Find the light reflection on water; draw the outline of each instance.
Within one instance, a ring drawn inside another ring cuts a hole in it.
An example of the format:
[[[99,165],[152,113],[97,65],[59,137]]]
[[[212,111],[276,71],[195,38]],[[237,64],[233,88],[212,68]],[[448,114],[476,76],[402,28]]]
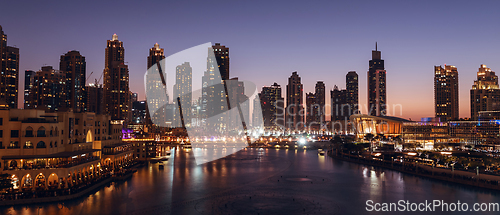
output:
[[[61,203],[57,203],[0,208],[0,214],[71,214],[122,214],[126,213],[143,214],[159,214],[164,213],[187,214],[198,213],[196,207],[218,203],[217,197],[229,193],[250,193],[269,192],[292,196],[311,196],[318,199],[325,199],[333,205],[338,205],[342,214],[357,213],[364,213],[365,203],[368,199],[378,202],[396,202],[402,199],[418,202],[431,201],[435,199],[451,202],[458,200],[471,203],[480,202],[500,202],[500,198],[498,193],[425,179],[392,171],[335,160],[327,156],[320,156],[316,150],[278,149],[267,149],[263,150],[250,148],[224,158],[201,165],[196,165],[193,154],[195,150],[178,149],[171,153],[172,157],[164,164],[165,170],[159,170],[158,164],[151,164],[138,170],[131,179],[101,188],[95,193],[82,198]],[[276,182],[283,177],[290,179]],[[200,150],[200,153],[208,153],[208,150]],[[310,184],[296,184],[306,182]]]

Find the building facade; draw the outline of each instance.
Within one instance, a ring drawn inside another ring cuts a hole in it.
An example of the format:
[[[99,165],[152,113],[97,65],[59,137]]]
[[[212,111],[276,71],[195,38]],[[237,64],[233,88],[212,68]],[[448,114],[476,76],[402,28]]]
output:
[[[381,52],[377,50],[377,44],[376,46],[376,50],[372,51],[372,60],[369,61],[368,82],[368,115],[377,116],[383,116],[387,114],[386,99],[386,72],[384,62],[381,57]]]
[[[62,111],[67,110],[67,105],[66,101],[67,97],[66,84],[66,75],[62,71],[54,70],[52,66],[45,66],[40,69],[42,70],[37,71],[33,77],[32,82],[32,87],[27,97],[26,98],[30,99],[24,102],[26,106],[31,109],[36,109],[50,111]]]
[[[51,113],[42,110],[26,109],[12,109],[10,110],[0,110],[0,156],[2,160],[0,170],[0,174],[9,174],[15,189],[25,190],[54,189],[61,189],[75,187],[112,170],[119,171],[121,165],[133,159],[132,152],[128,143],[121,143],[121,125],[111,120],[109,116],[86,113],[63,112]]]
[[[155,78],[151,78],[147,80],[146,87],[148,91],[164,91],[166,96],[166,97],[159,96],[155,98],[146,98],[147,105],[146,106],[146,124],[151,128],[155,123],[161,126],[166,126],[166,124],[162,124],[158,122],[166,122],[166,107],[162,107],[161,104],[169,104],[169,97],[166,91],[165,87],[160,79]],[[149,55],[147,59],[147,69],[154,73],[159,73],[161,78],[162,78],[166,81],[166,77],[163,76],[164,72],[163,69],[165,65],[161,62],[165,57],[164,53],[164,49],[160,47],[157,42],[149,51]],[[158,114],[153,114],[153,116],[150,115],[149,106],[157,110]],[[152,77],[157,77],[156,75]],[[169,122],[172,123],[172,121]]]
[[[10,108],[18,108],[18,99],[19,65],[19,49],[15,47],[7,46],[7,35],[3,33],[2,26],[0,26],[0,84],[0,103],[5,102],[3,105],[6,105]]]
[[[456,67],[451,65],[445,65],[444,67],[440,66],[435,66],[434,87],[435,113],[435,117],[440,118],[442,122],[457,120],[459,117],[459,105],[458,72]]]
[[[130,97],[129,92],[129,72],[128,67],[125,63],[124,58],[124,51],[123,42],[118,40],[118,36],[114,34],[111,40],[107,40],[107,46],[105,50],[105,61],[104,78],[103,89],[105,108],[105,113],[111,115],[112,119],[121,120],[125,120],[128,115],[130,102],[129,101]]]
[[[219,70],[222,80],[229,80],[229,67],[229,48],[219,43],[215,43],[212,47]]]
[[[184,64],[176,66],[176,78],[174,86],[174,104],[176,104],[176,107],[182,107],[182,120],[184,120],[185,126],[189,126],[191,122],[191,117],[192,95],[192,68],[188,62],[182,63]],[[177,127],[181,127],[182,123],[179,121],[175,123]],[[181,106],[178,105],[177,99],[178,97],[181,103]],[[181,116],[176,116],[175,119],[181,119]],[[173,113],[180,113],[180,111],[177,111]]]
[[[85,57],[81,55],[78,51],[73,50],[60,57],[60,66],[59,70],[65,74],[66,92],[66,97],[65,101],[66,105],[66,109],[71,109],[75,112],[80,112],[84,111],[84,90],[86,83],[86,66]]]
[[[26,70],[25,72],[24,89],[24,109],[32,109],[32,102],[33,98],[31,98],[32,94],[31,92],[33,88],[34,79],[35,73],[36,75],[35,71],[30,70]]]
[[[280,85],[275,82],[273,85],[267,87],[263,87],[259,95],[261,106],[263,125],[268,128],[277,127],[285,127],[284,120],[284,99],[282,96],[282,90]],[[253,120],[258,121],[258,114],[253,114],[256,115]]]
[[[301,82],[301,78],[296,71],[291,74],[288,80],[287,91],[285,116],[286,124],[287,128],[291,130],[304,130],[304,123],[303,90],[303,86]]]
[[[484,111],[495,111],[500,110],[500,89],[498,83],[498,78],[492,70],[486,66],[487,65],[482,64],[479,69],[477,73],[477,80],[475,80],[470,91],[471,119],[474,120],[478,120],[479,112]]]
[[[348,117],[351,115],[355,114],[359,114],[359,100],[358,79],[358,75],[355,71],[351,71],[347,73],[346,78],[346,102],[350,107],[350,109]]]

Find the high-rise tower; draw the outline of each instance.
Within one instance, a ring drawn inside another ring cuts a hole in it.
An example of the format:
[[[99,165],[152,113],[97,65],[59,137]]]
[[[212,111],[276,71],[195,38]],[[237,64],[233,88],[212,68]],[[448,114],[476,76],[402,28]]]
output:
[[[301,78],[295,70],[288,79],[286,104],[287,102],[285,119],[287,128],[294,130],[301,130],[304,128],[303,97],[303,86],[301,82]]]
[[[217,62],[222,80],[228,80],[229,78],[229,48],[219,44],[221,43],[215,43],[212,47],[215,58]]]
[[[281,86],[275,82],[274,84],[268,87],[263,87],[259,96],[261,106],[263,122],[263,125],[267,127],[280,126],[284,126],[283,109],[284,111],[284,98],[282,97],[282,93]]]
[[[3,31],[0,25],[0,58],[1,62],[0,67],[0,105],[5,105],[11,108],[18,108],[18,93],[19,59],[19,49],[15,47],[7,46],[7,35]],[[1,103],[6,102],[3,104]]]
[[[105,50],[105,58],[104,81],[103,87],[105,107],[105,113],[111,115],[111,118],[115,120],[125,120],[128,114],[129,108],[129,71],[127,66],[124,61],[124,51],[123,42],[118,40],[118,36],[114,34],[111,40],[107,40],[107,46]]]
[[[66,109],[72,108],[74,112],[79,112],[84,111],[84,103],[85,105],[84,96],[84,90],[86,83],[86,66],[85,57],[81,55],[78,51],[70,51],[64,55],[60,56],[60,71],[65,74],[66,78],[66,94],[67,98],[65,99],[66,105]]]
[[[470,91],[471,119],[476,120],[478,119],[479,113],[481,111],[496,111],[500,110],[500,91],[498,83],[498,78],[492,70],[486,66],[487,65],[482,64],[479,69],[477,73],[477,79],[474,83]]]
[[[158,124],[161,126],[165,126],[167,125],[162,123],[168,121],[172,124],[173,118],[173,110],[170,111],[170,118],[171,119],[167,120],[166,115],[167,107],[162,107],[159,105],[168,104],[169,102],[169,98],[161,79],[155,77],[159,76],[153,75],[155,78],[151,78],[147,79],[146,87],[149,92],[161,92],[165,93],[166,97],[158,96],[159,97],[146,98],[146,125]],[[160,64],[161,60],[165,59],[164,49],[160,47],[157,42],[149,51],[149,55],[147,59],[147,70],[154,70],[153,73],[159,73],[162,78],[166,81],[166,77],[163,76],[164,72],[164,64]],[[152,117],[150,115],[149,106],[157,110]],[[156,68],[152,66],[157,65]],[[160,74],[160,69],[162,71]]]
[[[369,61],[368,82],[368,107],[369,115],[378,116],[382,115],[383,116],[387,114],[386,111],[386,71],[384,65],[384,61],[381,57],[381,52],[377,48],[377,43],[376,48],[372,53],[372,60]]]
[[[359,98],[358,85],[358,74],[354,71],[350,71],[346,76],[346,102],[350,107],[350,112],[348,113],[348,117],[353,114],[358,114],[359,112],[359,103],[358,96]]]
[[[434,87],[435,112],[435,116],[443,121],[457,120],[459,117],[458,77],[458,72],[456,66],[446,65],[444,67],[440,66],[435,66]]]
[[[316,104],[318,105],[318,109],[313,113],[314,119],[315,122],[320,123],[324,123],[325,121],[325,113],[326,115],[325,108],[325,85],[323,81],[317,81],[315,88],[315,92]]]
[[[176,82],[174,86],[174,103],[177,104],[177,97],[181,102],[182,107],[183,119],[185,124],[189,124],[191,121],[191,116],[192,94],[192,68],[189,62],[184,62],[183,64],[176,67]],[[180,115],[179,117],[175,117],[175,119],[180,119]],[[176,123],[178,127],[182,124]]]

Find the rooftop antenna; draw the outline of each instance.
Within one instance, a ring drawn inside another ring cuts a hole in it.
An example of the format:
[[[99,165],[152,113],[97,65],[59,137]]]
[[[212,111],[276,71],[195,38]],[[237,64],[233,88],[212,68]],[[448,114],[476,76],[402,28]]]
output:
[[[377,41],[376,44],[376,51],[378,51],[377,46]]]

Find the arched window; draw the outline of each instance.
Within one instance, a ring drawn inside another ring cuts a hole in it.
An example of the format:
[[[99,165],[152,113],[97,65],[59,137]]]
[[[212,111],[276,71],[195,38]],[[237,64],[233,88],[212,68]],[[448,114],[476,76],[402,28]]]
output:
[[[26,128],[25,137],[33,137],[33,128],[29,126],[29,127]]]
[[[33,148],[33,145],[31,141],[26,141],[24,147],[24,148],[29,149]]]
[[[49,132],[50,137],[54,136],[53,135],[53,128],[52,126]]]
[[[19,146],[18,141],[11,141],[8,147],[9,148],[19,148]]]
[[[58,133],[58,129],[59,128],[55,127],[55,136],[56,136],[60,135]]]
[[[46,137],[45,131],[46,131],[44,127],[43,126],[41,127],[37,130],[37,137]]]
[[[46,148],[46,146],[45,142],[41,141],[37,143],[37,148]]]
[[[57,147],[57,141],[54,142],[54,147]]]

